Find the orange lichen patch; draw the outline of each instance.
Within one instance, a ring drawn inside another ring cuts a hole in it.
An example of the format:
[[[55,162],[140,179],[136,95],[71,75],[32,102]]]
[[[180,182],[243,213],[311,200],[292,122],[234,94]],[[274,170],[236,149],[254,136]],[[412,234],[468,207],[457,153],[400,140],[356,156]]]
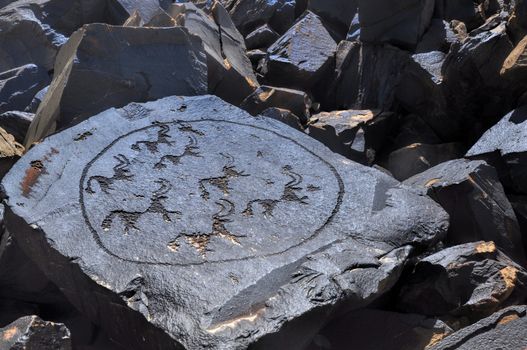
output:
[[[226,67],[227,70],[229,70],[233,67],[232,66],[226,57],[223,62],[225,67]]]
[[[496,251],[497,250],[496,246],[494,242],[490,241],[491,242],[484,242],[476,246],[476,252],[479,253],[492,253]]]
[[[206,235],[197,235],[199,236],[187,237],[187,242],[195,248],[200,254],[204,259],[206,256],[207,249],[208,245],[210,242],[210,236]]]
[[[503,325],[518,319],[521,318],[518,315],[514,314],[513,315],[509,315],[502,318],[498,323],[499,325]]]
[[[12,339],[16,334],[18,330],[16,327],[12,327],[4,331],[2,337],[4,341],[8,341]]]
[[[441,179],[439,178],[436,178],[432,179],[426,182],[425,187],[429,188],[430,187],[439,182],[440,182]]]
[[[504,280],[507,291],[512,291],[516,285],[518,269],[514,267],[510,266],[508,266],[501,270],[500,271],[501,276]]]
[[[180,246],[178,242],[176,241],[171,241],[173,242],[169,242],[169,244],[167,246],[168,249],[173,252],[177,252],[179,250]]]
[[[275,90],[274,89],[270,89],[270,90],[259,93],[258,96],[259,100],[263,102],[267,101],[275,92]]]
[[[364,113],[357,114],[352,116],[352,120],[358,122],[367,122],[371,120],[375,116],[373,112],[368,110],[366,111],[364,111]]]
[[[422,144],[418,143],[414,143],[414,144],[409,145],[404,148],[410,149],[413,149],[418,147]]]
[[[526,62],[520,62],[527,58],[525,53],[527,46],[527,36],[525,36],[512,51],[509,55],[505,60],[502,66],[500,73],[502,75],[506,74],[510,70],[515,67],[518,63],[523,65]]]
[[[21,157],[25,150],[23,146],[16,142],[14,136],[6,132],[4,129],[0,128],[0,157],[13,157],[17,156]]]
[[[39,177],[45,172],[45,168],[41,160],[31,162],[30,167],[26,171],[25,175],[21,183],[21,187],[23,196],[27,198],[31,192],[33,187],[38,181]]]
[[[249,77],[245,77],[245,79],[251,88],[252,88],[256,89],[259,85],[259,84]]]
[[[429,342],[426,346],[425,349],[431,348],[433,346],[442,340],[450,334],[447,332],[443,332],[445,333],[434,333],[431,338]]]

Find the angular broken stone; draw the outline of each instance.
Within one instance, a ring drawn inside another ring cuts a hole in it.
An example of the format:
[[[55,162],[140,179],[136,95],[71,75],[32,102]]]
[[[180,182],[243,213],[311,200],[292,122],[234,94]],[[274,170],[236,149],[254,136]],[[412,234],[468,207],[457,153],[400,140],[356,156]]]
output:
[[[346,111],[323,112],[315,115],[310,118],[308,133],[313,137],[326,145],[332,150],[350,159],[363,163],[372,164],[375,159],[376,154],[383,146],[396,116],[393,113],[367,110],[344,110]]]
[[[334,56],[337,46],[319,17],[308,10],[300,20],[272,45],[267,50],[268,55],[263,70],[265,76],[265,80],[271,84],[286,87],[300,89],[309,89],[319,82],[332,67],[334,63]]]
[[[6,72],[0,73],[0,113],[15,110],[23,110],[30,105],[34,96],[43,88],[49,84],[50,80],[47,71],[33,64],[29,64],[24,66],[16,68]]]
[[[511,189],[515,192],[523,194],[527,194],[527,144],[526,140],[527,134],[527,107],[525,106],[514,110],[501,119],[497,124],[487,131],[471,149],[466,153],[466,157],[474,159],[481,159],[486,161],[497,169],[501,181],[505,187]]]
[[[289,110],[300,118],[302,122],[306,122],[310,115],[310,109],[312,105],[312,101],[306,93],[298,90],[262,85],[243,101],[240,107],[253,115],[258,115],[268,108],[273,107],[281,108]]]
[[[266,117],[281,121],[282,122],[298,130],[303,130],[303,127],[298,117],[290,111],[288,110],[275,107],[269,107],[260,114]]]
[[[404,184],[421,188],[426,191],[428,195],[441,205],[450,214],[450,225],[446,243],[452,245],[482,240],[495,242],[499,248],[512,258],[517,259],[520,263],[525,261],[525,255],[519,226],[513,209],[507,198],[494,168],[481,161],[470,161],[463,159],[457,159],[440,164],[424,172],[407,179]]]
[[[302,349],[332,315],[336,305],[351,310],[367,305],[394,285],[413,246],[428,247],[444,237],[449,217],[432,200],[404,188],[392,178],[376,170],[356,164],[331,151],[307,135],[270,118],[253,117],[213,96],[173,97],[143,104],[134,103],[121,109],[111,109],[76,126],[49,137],[29,151],[4,180],[7,227],[24,250],[80,311],[106,330],[111,338],[130,349],[243,349],[248,347]]]
[[[329,26],[339,35],[340,39],[344,39],[350,28],[352,21],[358,12],[358,0],[339,0],[335,1],[319,0],[308,0],[308,9],[318,15],[323,19],[325,24]]]
[[[263,25],[247,35],[245,39],[245,44],[246,42],[247,49],[251,50],[252,49],[267,48],[279,38],[278,34],[271,28],[267,25]]]
[[[107,0],[108,7],[107,11],[116,24],[121,24],[128,20],[132,16],[140,21],[149,22],[159,9],[164,8],[164,9],[168,8],[173,1],[169,0]]]
[[[214,94],[231,103],[238,105],[259,86],[250,61],[246,54],[246,49],[243,36],[238,31],[226,11],[219,3],[215,2],[210,16],[191,3],[173,4],[168,13],[175,19],[177,24],[186,27],[190,33],[199,36],[202,40],[207,57],[208,73],[208,87],[209,93]]]
[[[448,350],[452,349],[465,350],[509,349],[524,349],[527,345],[527,307],[523,306],[515,306],[501,310],[490,316],[472,325],[462,329],[447,337],[437,344],[428,350]]]
[[[527,272],[521,266],[516,264],[498,249],[493,242],[480,241],[452,247],[442,250],[419,261],[410,276],[405,279],[397,304],[399,309],[409,312],[432,316],[442,316],[465,317],[470,322],[475,322],[506,306],[522,303],[527,295]]]
[[[434,11],[434,0],[403,0],[399,1],[381,0],[359,0],[359,13],[361,29],[361,40],[364,42],[379,43],[383,43],[387,42],[403,48],[412,49],[415,47],[428,27]]]
[[[426,144],[416,143],[404,147],[393,152],[389,155],[386,167],[394,176],[398,180],[403,181],[415,175],[423,172],[436,165],[450,160],[459,158],[462,154],[463,145],[457,143],[435,144]]]
[[[156,99],[172,94],[197,95],[206,93],[207,89],[206,81],[207,77],[206,59],[200,39],[190,34],[183,28],[156,28],[120,27],[101,24],[90,24],[75,32],[60,52],[55,67],[56,75],[30,126],[26,140],[26,146],[39,140],[58,129],[68,127],[110,107],[121,107],[133,101],[144,101]]]
[[[22,144],[30,124],[34,117],[34,114],[30,113],[23,112],[17,111],[11,111],[0,114],[0,128],[2,128],[8,133],[12,135],[18,143]]]
[[[29,349],[48,350],[71,350],[71,336],[69,331],[63,324],[59,324],[42,320],[37,316],[27,316],[21,318],[5,327],[0,329],[0,348],[7,350]]]
[[[453,332],[449,326],[440,320],[414,314],[405,314],[372,309],[355,310],[337,319],[328,324],[307,350],[346,349],[375,350],[395,350],[426,349]]]

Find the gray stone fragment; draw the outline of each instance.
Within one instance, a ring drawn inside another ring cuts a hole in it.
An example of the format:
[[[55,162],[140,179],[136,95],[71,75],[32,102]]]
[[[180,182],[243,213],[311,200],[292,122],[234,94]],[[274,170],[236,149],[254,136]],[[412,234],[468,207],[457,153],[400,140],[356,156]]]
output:
[[[450,214],[449,234],[446,239],[447,244],[452,245],[483,240],[495,242],[499,248],[512,258],[521,263],[525,262],[525,255],[519,226],[512,207],[507,198],[494,168],[481,161],[470,161],[462,159],[457,159],[440,164],[405,181],[405,184],[423,189]]]
[[[449,22],[443,20],[437,19],[432,19],[430,26],[424,35],[419,43],[416,48],[416,53],[424,53],[432,51],[440,51],[446,53],[448,53],[452,44],[459,43],[461,38],[459,38],[453,30]]]
[[[527,294],[527,273],[521,266],[516,264],[498,249],[493,242],[480,241],[451,247],[429,256],[419,261],[415,267],[411,275],[406,278],[399,294],[398,308],[404,311],[433,316],[443,316],[464,317],[471,323],[488,316],[501,308],[523,302]]]
[[[44,98],[48,91],[49,87],[49,85],[48,85],[37,92],[33,98],[30,104],[26,107],[25,111],[31,113],[36,113],[40,104]]]
[[[12,135],[18,143],[22,144],[23,143],[28,129],[30,124],[34,117],[34,114],[30,113],[23,112],[17,111],[11,111],[0,114],[0,127],[4,129],[8,133]]]
[[[13,110],[23,110],[30,105],[34,96],[43,88],[48,85],[51,79],[50,78],[47,71],[33,64],[29,64],[1,73],[0,74],[0,113]]]
[[[91,24],[85,26],[74,34],[60,52],[55,67],[56,75],[30,126],[25,144],[29,145],[56,130],[71,126],[94,114],[111,107],[121,107],[133,101],[147,101],[174,94],[197,95],[206,93],[206,59],[201,40],[191,34],[184,28],[156,28],[120,27],[101,24]]]
[[[466,156],[475,159],[482,159],[486,161],[497,169],[500,179],[506,188],[509,188],[518,193],[527,194],[527,107],[521,107],[511,112],[504,117],[494,126],[485,133],[471,149],[467,152]]]
[[[264,24],[269,24],[276,31],[283,33],[291,26],[295,18],[295,0],[237,0],[229,10],[230,15],[234,23],[243,35],[246,35],[258,27]]]
[[[107,0],[108,12],[114,23],[119,24],[123,24],[128,19],[136,13],[144,22],[149,22],[156,13],[161,8],[167,9],[172,4],[173,0]]]
[[[42,320],[37,316],[28,316],[21,318],[0,330],[0,348],[7,350],[31,349],[46,350],[71,350],[71,337],[70,332],[65,325]]]
[[[403,48],[414,49],[430,23],[434,9],[434,0],[402,0],[398,1],[384,0],[359,0],[359,11],[361,30],[361,39],[363,42],[378,43],[390,43]]]
[[[308,89],[312,88],[333,68],[334,62],[334,56],[337,46],[318,16],[309,11],[289,29],[289,30],[272,45],[267,49],[268,55],[265,63],[265,67],[262,72],[269,84],[299,89]]]
[[[253,93],[244,100],[240,107],[253,115],[257,115],[271,107],[276,107],[289,110],[300,118],[301,122],[305,123],[310,115],[310,110],[312,102],[308,95],[302,91],[290,89],[268,86],[262,85]]]
[[[490,316],[472,325],[462,329],[449,336],[428,350],[448,350],[452,349],[461,350],[516,349],[524,349],[527,345],[527,307],[523,306],[515,306],[501,310]]]
[[[448,216],[434,201],[406,189],[387,175],[338,156],[312,138],[271,118],[253,117],[213,96],[197,97],[172,97],[143,104],[132,104],[119,110],[111,109],[76,126],[49,137],[29,151],[4,180],[7,226],[23,249],[79,310],[105,329],[111,338],[130,349],[263,349],[278,347],[301,350],[337,310],[351,310],[367,305],[394,286],[413,247],[433,245],[446,234]]]
[[[298,130],[304,130],[299,118],[289,110],[275,107],[271,107],[264,110],[261,114],[266,117],[281,121],[282,122]]]
[[[321,17],[324,21],[324,23],[334,29],[339,35],[341,40],[345,37],[351,25],[352,21],[358,12],[358,0],[338,0],[334,1],[320,0],[308,0],[308,9]]]
[[[9,170],[17,160],[21,157],[24,152],[24,147],[16,141],[14,137],[10,134],[0,127],[0,178],[2,178]]]

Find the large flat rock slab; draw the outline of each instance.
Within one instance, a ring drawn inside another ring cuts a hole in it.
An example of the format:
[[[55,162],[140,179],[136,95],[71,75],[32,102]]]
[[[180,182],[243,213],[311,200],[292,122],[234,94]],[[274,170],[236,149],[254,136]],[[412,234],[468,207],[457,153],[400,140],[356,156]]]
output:
[[[19,244],[80,311],[107,330],[111,337],[130,349],[232,349],[259,348],[302,349],[315,333],[338,312],[342,312],[367,305],[394,285],[413,247],[433,245],[446,234],[448,217],[432,200],[408,190],[386,174],[345,159],[306,135],[270,118],[255,117],[212,96],[194,97],[171,97],[143,104],[133,103],[121,109],[111,109],[53,136],[32,148],[3,180],[6,198],[6,225]]]

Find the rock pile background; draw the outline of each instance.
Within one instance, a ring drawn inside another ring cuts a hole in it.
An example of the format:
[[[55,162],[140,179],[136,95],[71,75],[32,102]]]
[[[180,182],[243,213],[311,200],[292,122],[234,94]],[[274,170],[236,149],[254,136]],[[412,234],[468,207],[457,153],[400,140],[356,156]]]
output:
[[[527,3],[520,0],[235,0],[182,2],[166,0],[0,0],[0,177],[4,177],[3,194],[7,214],[0,245],[0,348],[17,349],[24,346],[42,349],[131,349],[118,322],[128,320],[118,312],[96,314],[73,295],[68,281],[57,274],[63,263],[37,251],[29,229],[37,197],[30,193],[42,173],[63,182],[62,172],[30,157],[42,153],[42,158],[86,157],[99,144],[109,144],[131,126],[156,119],[155,113],[177,112],[189,121],[197,106],[224,119],[255,120],[322,153],[328,162],[343,163],[344,183],[362,194],[346,208],[366,207],[364,215],[350,212],[341,224],[350,227],[371,221],[359,230],[369,249],[336,244],[325,253],[314,254],[293,269],[284,280],[312,277],[306,285],[313,294],[309,306],[282,306],[288,327],[270,316],[255,333],[234,334],[229,342],[176,334],[170,323],[149,319],[147,339],[161,333],[159,343],[136,344],[138,349],[163,349],[165,339],[177,339],[173,348],[354,349],[524,349],[527,345],[527,102]],[[131,310],[163,308],[146,291],[144,296],[101,283],[113,296],[93,298],[103,305],[116,305],[124,299]],[[380,278],[375,288],[346,273],[360,269],[369,269],[362,280]],[[57,232],[46,232],[47,244],[55,250],[54,234],[63,235],[67,226],[55,223]],[[93,272],[64,253],[80,269],[70,278],[79,280]],[[305,314],[315,315],[315,310],[324,310],[324,316],[302,329]],[[377,215],[378,199],[390,191],[399,193],[382,201],[383,215]],[[96,141],[81,152],[75,145],[94,136]],[[108,135],[97,134],[85,126],[106,127]],[[328,286],[343,288],[338,297],[328,295]],[[298,291],[285,282],[282,290],[294,297]],[[339,266],[336,273],[325,268],[331,264]],[[167,131],[159,131],[158,138],[169,138]],[[13,209],[27,199],[26,209]],[[20,202],[13,201],[15,191],[20,191]]]

